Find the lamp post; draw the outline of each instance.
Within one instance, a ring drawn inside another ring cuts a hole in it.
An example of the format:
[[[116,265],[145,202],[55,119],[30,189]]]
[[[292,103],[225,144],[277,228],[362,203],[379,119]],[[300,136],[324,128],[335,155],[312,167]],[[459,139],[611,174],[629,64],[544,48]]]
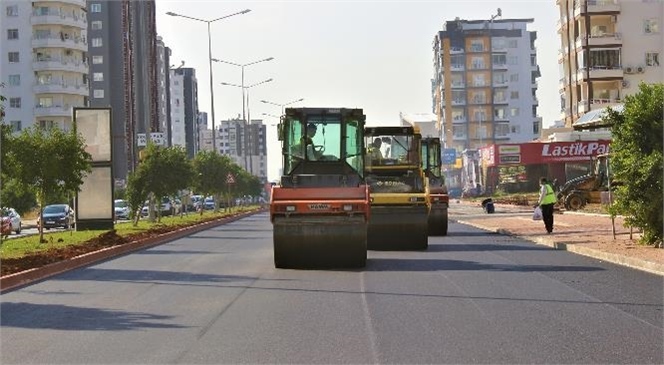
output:
[[[250,9],[245,9],[245,10],[214,19],[210,20],[206,20],[188,16],[183,15],[171,12],[165,13],[170,16],[181,17],[202,22],[207,23],[208,41],[209,74],[210,92],[211,109],[212,129],[212,136],[213,148],[216,154],[217,151],[216,144],[216,136],[214,102],[214,95],[212,67],[211,36],[211,23],[224,19],[237,15],[245,14],[251,11]]]
[[[223,63],[239,67],[241,68],[241,78],[242,98],[243,105],[242,112],[242,117],[246,124],[245,111],[245,107],[246,103],[245,98],[244,77],[245,73],[245,67],[258,63],[270,61],[274,59],[273,57],[266,58],[248,63],[240,64],[214,58],[213,57],[212,61]]]
[[[305,99],[303,98],[299,98],[301,99],[294,100],[287,103],[281,104],[265,100],[261,100],[262,103],[270,104],[281,107],[281,112],[283,116],[284,111],[284,107],[288,105],[303,101]]]
[[[245,140],[243,144],[245,148],[244,147],[245,153],[245,166],[249,167],[248,170],[253,176],[253,165],[252,156],[253,155],[249,154],[249,160],[248,164],[246,158],[247,154],[246,152],[250,144],[246,142],[251,140],[251,134],[249,128],[250,123],[245,120]],[[247,101],[247,105],[249,101],[249,89],[256,86],[273,81],[274,79],[270,78],[265,80],[248,86],[233,84],[231,83],[221,82],[222,85],[237,87],[242,88],[243,96],[246,89]],[[244,106],[245,106],[243,101],[243,114],[244,112]]]

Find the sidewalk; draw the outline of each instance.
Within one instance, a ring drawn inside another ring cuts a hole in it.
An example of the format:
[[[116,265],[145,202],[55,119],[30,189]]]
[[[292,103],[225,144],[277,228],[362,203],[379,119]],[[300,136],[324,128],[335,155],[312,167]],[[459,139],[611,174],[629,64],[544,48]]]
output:
[[[450,216],[452,220],[479,228],[503,234],[513,235],[540,244],[559,249],[568,251],[659,275],[664,277],[664,249],[660,249],[649,246],[643,246],[638,243],[639,234],[635,232],[631,241],[629,227],[623,226],[623,219],[618,216],[615,220],[616,239],[613,235],[610,215],[571,212],[555,213],[554,218],[554,230],[552,234],[546,234],[543,221],[532,221],[532,211],[531,207],[495,204],[495,214],[485,214],[479,203],[453,200],[450,203]],[[466,209],[455,209],[455,205],[458,205]]]

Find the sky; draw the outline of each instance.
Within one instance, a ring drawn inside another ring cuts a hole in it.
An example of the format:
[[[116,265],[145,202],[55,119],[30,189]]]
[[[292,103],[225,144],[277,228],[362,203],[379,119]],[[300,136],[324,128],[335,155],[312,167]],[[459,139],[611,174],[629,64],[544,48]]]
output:
[[[521,18],[534,18],[528,29],[537,32],[536,49],[542,77],[538,81],[539,115],[543,117],[544,128],[550,125],[560,116],[557,55],[560,42],[556,29],[558,11],[554,0],[512,1],[486,0],[482,1],[260,1],[192,1],[156,0],[157,32],[172,51],[170,64],[195,68],[198,81],[199,111],[208,112],[208,123],[211,128],[207,23],[166,15],[171,12],[206,20],[219,18],[247,9],[251,12],[211,23],[212,57],[239,64],[245,64],[271,57],[275,60],[245,66],[245,87],[271,78],[274,80],[248,89],[250,119],[263,119],[267,126],[268,180],[277,180],[281,163],[280,144],[276,137],[277,119],[263,114],[281,115],[281,107],[260,102],[264,99],[281,105],[302,98],[302,102],[291,104],[298,107],[342,107],[363,109],[369,125],[398,125],[400,113],[432,113],[431,82],[433,75],[433,39],[444,23],[457,17],[467,20],[489,19],[501,7],[502,19]],[[217,121],[230,119],[242,114],[242,93],[239,87],[225,86],[220,83],[241,84],[241,68],[221,63],[212,63],[215,117]]]

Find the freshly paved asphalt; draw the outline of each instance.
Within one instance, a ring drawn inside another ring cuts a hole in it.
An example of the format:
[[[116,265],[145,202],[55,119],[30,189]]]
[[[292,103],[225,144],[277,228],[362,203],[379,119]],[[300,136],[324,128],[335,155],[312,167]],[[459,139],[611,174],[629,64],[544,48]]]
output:
[[[0,363],[46,363],[89,364],[114,363],[567,363],[664,363],[662,277],[539,246],[513,237],[503,236],[452,223],[448,237],[431,237],[428,251],[408,252],[370,251],[367,267],[362,270],[277,270],[272,263],[272,229],[266,214],[260,214],[90,267],[75,270],[0,296],[1,347]]]

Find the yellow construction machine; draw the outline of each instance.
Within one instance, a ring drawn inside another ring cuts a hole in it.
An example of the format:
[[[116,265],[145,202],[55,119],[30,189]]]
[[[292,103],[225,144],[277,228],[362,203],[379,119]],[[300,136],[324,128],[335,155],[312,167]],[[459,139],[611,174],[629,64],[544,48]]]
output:
[[[421,138],[418,126],[401,126],[397,127],[365,127],[365,144],[367,148],[365,159],[365,179],[370,188],[371,206],[367,245],[369,249],[378,250],[413,249],[423,250],[428,248],[428,220],[430,205],[427,194],[428,185],[420,161],[420,148]]]
[[[441,143],[439,138],[435,137],[422,138],[421,149],[421,161],[428,183],[428,197],[431,207],[428,222],[428,229],[429,235],[443,236],[448,234],[448,217],[449,197],[444,177],[442,173],[441,150]]]

